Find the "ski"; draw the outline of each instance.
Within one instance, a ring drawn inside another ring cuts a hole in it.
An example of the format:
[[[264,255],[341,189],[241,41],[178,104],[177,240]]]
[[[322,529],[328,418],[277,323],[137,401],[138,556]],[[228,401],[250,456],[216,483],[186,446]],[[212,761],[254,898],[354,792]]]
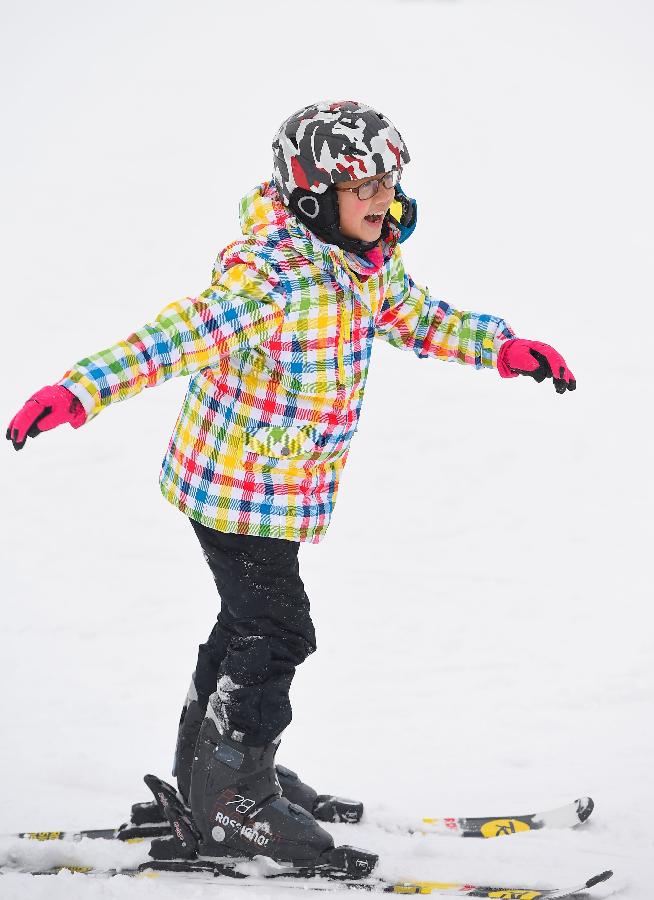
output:
[[[266,861],[265,865],[275,867],[264,875],[247,874],[248,865],[261,869],[261,859],[254,862],[176,861],[146,863],[136,869],[106,869],[72,865],[30,870],[1,868],[0,875],[10,871],[34,875],[55,875],[65,871],[97,878],[109,878],[119,875],[137,878],[144,877],[195,883],[206,883],[248,887],[272,887],[274,882],[283,880],[285,888],[297,888],[303,890],[330,891],[346,889],[406,895],[425,895],[482,898],[501,898],[509,900],[560,900],[578,895],[607,881],[613,874],[610,870],[594,876],[579,884],[565,888],[517,887],[431,881],[395,881],[379,876],[369,876],[363,879],[353,879],[337,869],[324,871],[288,868]]]
[[[570,828],[586,822],[594,809],[593,799],[585,797],[546,812],[505,816],[424,818],[420,824],[409,824],[363,823],[392,833],[403,834],[434,834],[487,839],[547,828]],[[134,842],[169,836],[171,832],[170,825],[160,817],[155,803],[148,802],[133,804],[130,821],[112,829],[89,829],[77,831],[55,831],[25,832],[0,836],[4,838],[16,838],[40,841],[60,841],[78,842],[85,838],[116,840]],[[325,795],[323,802],[336,810],[333,821],[347,822],[352,820],[339,813],[337,804],[347,802],[335,797]]]
[[[135,843],[151,839],[155,837],[165,837],[171,834],[171,827],[165,824],[145,826],[133,828],[127,823],[116,828],[102,829],[84,829],[77,831],[50,831],[11,833],[0,835],[0,839],[6,840],[11,839],[20,839],[46,842],[51,841],[79,842],[85,839],[92,839],[119,840],[124,842]]]
[[[576,826],[587,821],[594,808],[594,802],[589,796],[548,811],[526,815],[452,818],[423,818],[421,826],[412,830],[424,833],[447,834],[462,837],[491,838],[547,828],[567,828]]]

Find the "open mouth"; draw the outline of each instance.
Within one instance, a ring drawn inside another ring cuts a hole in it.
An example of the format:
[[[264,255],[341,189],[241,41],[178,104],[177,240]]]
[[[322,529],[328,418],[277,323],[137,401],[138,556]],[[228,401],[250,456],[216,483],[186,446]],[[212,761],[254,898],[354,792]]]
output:
[[[364,217],[365,221],[373,225],[377,225],[381,223],[383,219],[383,214],[371,214]]]

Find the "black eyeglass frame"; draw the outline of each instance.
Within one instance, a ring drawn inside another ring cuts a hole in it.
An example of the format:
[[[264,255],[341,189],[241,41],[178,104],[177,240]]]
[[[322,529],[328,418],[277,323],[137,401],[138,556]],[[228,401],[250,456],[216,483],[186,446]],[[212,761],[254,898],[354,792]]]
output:
[[[379,191],[381,183],[387,190],[398,185],[401,179],[402,169],[394,169],[381,176],[373,178],[354,188],[343,188],[336,186],[337,192],[355,192],[360,200],[368,200],[373,198]],[[363,189],[374,185],[374,189],[370,196],[362,197],[359,192]],[[385,183],[388,178],[392,179],[390,184]]]

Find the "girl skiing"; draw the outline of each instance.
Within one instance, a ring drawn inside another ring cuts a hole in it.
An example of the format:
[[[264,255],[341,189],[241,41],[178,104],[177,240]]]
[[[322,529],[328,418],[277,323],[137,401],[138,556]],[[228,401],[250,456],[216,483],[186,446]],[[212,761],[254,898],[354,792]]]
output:
[[[416,354],[495,370],[504,378],[527,375],[539,382],[551,377],[558,393],[576,389],[575,381],[563,358],[548,344],[517,338],[502,318],[454,309],[414,283],[404,270],[400,245],[416,227],[417,205],[402,193],[399,180],[410,155],[399,132],[386,116],[356,101],[314,103],[284,121],[273,141],[273,178],[246,194],[239,209],[243,235],[219,253],[210,287],[200,296],[170,303],[153,321],[120,342],[75,364],[58,382],[35,393],[10,422],[6,437],[20,450],[27,440],[66,422],[78,429],[108,406],[177,375],[193,376],[163,462],[160,478],[162,494],[190,519],[216,583],[222,605],[215,626],[200,650],[179,727],[175,768],[180,795],[190,807],[200,846],[188,848],[176,838],[153,844],[152,855],[219,857],[261,854],[298,865],[319,866],[334,861],[332,839],[309,812],[294,804],[291,782],[280,784],[273,760],[281,734],[292,718],[288,692],[296,668],[316,647],[308,600],[298,569],[299,542],[321,540],[327,529],[361,407],[374,336]]]

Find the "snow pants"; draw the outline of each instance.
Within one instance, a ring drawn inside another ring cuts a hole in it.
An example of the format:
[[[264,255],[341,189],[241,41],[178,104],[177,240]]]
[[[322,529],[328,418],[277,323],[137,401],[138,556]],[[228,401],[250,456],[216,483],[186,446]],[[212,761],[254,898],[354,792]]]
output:
[[[298,559],[299,543],[281,539],[222,533],[190,519],[212,573],[220,598],[220,610],[215,624],[206,642],[200,645],[194,679],[200,706],[205,710],[211,696],[212,706],[227,733],[249,746],[262,746],[276,738],[292,720],[289,690],[296,668],[316,647],[315,631],[310,616],[310,604],[300,577]]]

